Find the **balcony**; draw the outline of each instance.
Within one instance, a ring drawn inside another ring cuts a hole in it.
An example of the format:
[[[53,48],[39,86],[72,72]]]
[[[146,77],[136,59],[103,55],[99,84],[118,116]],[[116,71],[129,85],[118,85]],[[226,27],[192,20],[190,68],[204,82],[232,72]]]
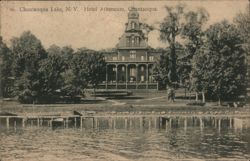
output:
[[[134,62],[132,63],[139,62],[141,63],[142,62],[146,63],[151,62],[151,63],[156,61],[153,59],[143,59],[143,60],[139,58],[131,58],[121,59],[117,59],[107,58],[106,61],[108,63],[112,63],[116,62],[121,63],[127,63]]]

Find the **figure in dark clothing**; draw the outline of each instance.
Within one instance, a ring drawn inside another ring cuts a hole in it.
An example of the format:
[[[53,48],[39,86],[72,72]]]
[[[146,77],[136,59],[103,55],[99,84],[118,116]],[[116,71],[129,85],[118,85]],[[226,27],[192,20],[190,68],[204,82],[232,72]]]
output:
[[[169,88],[168,91],[168,101],[174,102],[175,96],[175,92],[173,88]]]

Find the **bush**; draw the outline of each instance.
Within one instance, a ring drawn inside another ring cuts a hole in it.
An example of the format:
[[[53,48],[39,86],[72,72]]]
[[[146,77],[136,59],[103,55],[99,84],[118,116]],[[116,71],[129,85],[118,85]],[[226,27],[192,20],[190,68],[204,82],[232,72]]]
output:
[[[198,106],[203,106],[207,103],[199,102],[189,102],[191,103],[187,103],[187,105]]]

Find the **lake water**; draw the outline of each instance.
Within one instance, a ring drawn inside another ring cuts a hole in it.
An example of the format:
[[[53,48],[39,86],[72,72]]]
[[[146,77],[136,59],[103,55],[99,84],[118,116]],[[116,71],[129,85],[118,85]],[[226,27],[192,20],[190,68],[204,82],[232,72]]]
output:
[[[35,121],[33,122],[29,121],[24,128],[18,122],[15,128],[10,121],[10,127],[6,128],[6,123],[2,118],[0,125],[0,161],[11,160],[47,160],[51,161],[62,160],[116,160],[159,160],[196,159],[222,159],[226,160],[231,159],[242,160],[246,160],[250,158],[250,118],[244,118],[236,117],[232,118],[206,117],[185,117],[161,118],[157,117],[153,118],[149,117],[137,118],[129,117],[131,118],[118,118],[110,120],[110,118],[103,118],[99,119],[95,127],[91,120],[85,120],[82,128],[69,125],[68,128],[52,128],[48,126],[46,122],[37,126]]]

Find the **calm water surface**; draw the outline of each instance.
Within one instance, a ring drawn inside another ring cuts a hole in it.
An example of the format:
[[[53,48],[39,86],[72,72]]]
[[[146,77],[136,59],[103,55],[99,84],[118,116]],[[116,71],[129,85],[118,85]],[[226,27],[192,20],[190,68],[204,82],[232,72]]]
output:
[[[0,125],[0,160],[69,160],[148,160],[194,159],[215,159],[222,158],[226,160],[230,158],[237,159],[250,159],[250,118],[215,118],[211,117],[205,118],[191,117],[187,118],[177,117],[170,119],[167,118],[161,122],[159,118],[145,118],[141,119],[133,118],[126,119],[126,121],[122,118],[118,118],[111,121],[112,126],[108,120],[104,118],[98,121],[98,126],[93,128],[90,121],[86,121],[83,128],[75,128],[73,125],[68,128],[59,128],[53,129],[45,124],[36,127],[35,122],[29,122],[23,129],[18,123],[16,128],[10,125],[9,129],[2,118]]]

